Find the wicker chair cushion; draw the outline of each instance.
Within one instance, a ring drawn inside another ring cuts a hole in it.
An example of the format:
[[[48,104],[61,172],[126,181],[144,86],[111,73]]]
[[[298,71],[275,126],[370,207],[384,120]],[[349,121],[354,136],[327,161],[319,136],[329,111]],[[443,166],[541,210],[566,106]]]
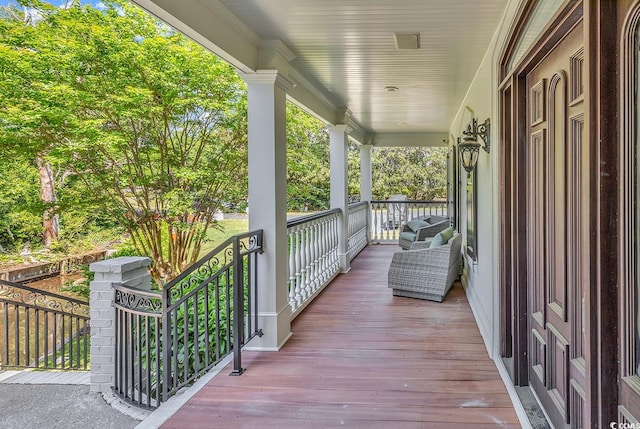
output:
[[[450,226],[441,232],[445,241],[444,243],[446,244],[452,238],[454,234],[454,230],[453,227]]]
[[[422,220],[416,219],[407,222],[406,225],[409,229],[415,233],[419,229],[423,227],[431,225],[427,222]]]
[[[447,241],[442,233],[443,232],[438,232],[433,238],[429,247],[430,248],[434,248],[447,244],[448,240]]]
[[[409,231],[405,231],[400,233],[400,238],[410,241],[414,241],[415,239],[416,234],[413,232]]]

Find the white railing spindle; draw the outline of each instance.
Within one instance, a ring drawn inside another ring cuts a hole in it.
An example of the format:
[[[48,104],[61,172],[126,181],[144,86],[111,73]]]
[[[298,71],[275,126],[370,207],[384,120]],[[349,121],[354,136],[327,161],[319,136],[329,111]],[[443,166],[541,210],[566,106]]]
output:
[[[339,208],[321,213],[292,220],[288,222],[289,250],[292,254],[289,257],[290,270],[289,277],[289,301],[292,311],[292,317],[296,316],[339,272],[339,267],[337,254],[338,230],[338,223],[341,213]]]

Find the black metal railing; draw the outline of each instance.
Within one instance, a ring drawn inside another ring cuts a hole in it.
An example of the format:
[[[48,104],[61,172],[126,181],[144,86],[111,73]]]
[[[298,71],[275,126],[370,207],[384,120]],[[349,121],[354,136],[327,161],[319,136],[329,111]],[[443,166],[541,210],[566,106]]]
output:
[[[87,302],[29,287],[21,284],[0,279],[0,368],[40,368],[85,370],[89,369],[89,307]]]
[[[263,334],[258,324],[257,277],[258,255],[263,252],[261,230],[231,237],[164,287],[162,292],[147,291],[116,285],[115,307],[116,311],[116,343],[115,392],[125,399],[138,405],[156,407],[183,387],[190,384],[230,354],[234,353],[234,368],[231,375],[240,375],[243,371],[241,359],[241,349],[250,339]]]

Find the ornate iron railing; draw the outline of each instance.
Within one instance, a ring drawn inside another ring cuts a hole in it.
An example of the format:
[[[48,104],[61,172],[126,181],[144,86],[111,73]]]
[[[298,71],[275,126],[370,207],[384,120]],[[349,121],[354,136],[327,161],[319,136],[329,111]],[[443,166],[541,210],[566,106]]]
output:
[[[41,368],[87,370],[89,366],[88,352],[89,348],[89,309],[88,302],[32,288],[22,284],[0,280],[0,368],[14,367],[19,368]]]
[[[162,355],[164,340],[162,336],[163,317],[162,310],[162,294],[158,292],[147,291],[120,285],[114,285],[115,293],[114,299],[116,339],[115,353],[114,392],[131,402],[149,407],[157,407],[162,399],[162,383],[165,366],[162,361]]]
[[[289,301],[292,311],[292,318],[296,317],[313,298],[333,279],[340,269],[338,254],[338,234],[339,224],[342,214],[341,209],[335,209],[290,220],[287,224],[289,252]]]
[[[352,260],[362,250],[368,245],[369,217],[369,203],[365,201],[349,205],[347,210],[348,216],[348,247],[349,259]]]
[[[407,221],[417,217],[430,215],[447,216],[447,201],[441,201],[409,200],[401,201],[371,201],[371,242],[388,242],[397,241],[402,227]]]
[[[232,375],[240,375],[243,371],[241,364],[241,349],[250,339],[263,334],[258,325],[257,278],[258,255],[262,252],[262,230],[231,237],[164,287],[161,293],[117,286],[115,295],[116,319],[116,343],[115,390],[121,397],[138,405],[156,407],[183,387],[190,384],[230,354],[234,353],[234,369]]]

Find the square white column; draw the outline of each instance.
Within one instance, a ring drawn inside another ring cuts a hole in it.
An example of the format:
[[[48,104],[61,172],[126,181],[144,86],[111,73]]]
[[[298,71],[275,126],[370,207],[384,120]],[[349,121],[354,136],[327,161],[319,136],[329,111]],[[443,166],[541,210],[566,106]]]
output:
[[[286,166],[286,92],[291,84],[274,70],[261,70],[256,73],[242,75],[248,86],[248,108],[249,230],[263,229],[264,235],[264,244],[265,252],[260,256],[258,266],[258,300],[259,322],[264,335],[253,339],[248,345],[247,349],[260,350],[278,350],[290,337],[291,308],[288,302],[288,256],[286,211],[287,199]]]
[[[342,215],[339,226],[338,237],[338,255],[342,272],[347,272],[350,268],[350,264],[348,256],[348,221],[347,217],[348,199],[348,135],[349,129],[347,125],[336,125],[329,127],[330,137],[330,202],[331,208],[338,208],[342,210]]]
[[[372,145],[362,145],[360,148],[360,201],[372,201],[372,168],[371,153]]]
[[[370,203],[373,198],[372,193],[372,160],[371,155],[372,145],[362,145],[360,148],[360,201],[367,201]],[[371,206],[370,204],[367,212],[368,220],[368,225],[372,225],[372,219]],[[367,230],[367,240],[369,244],[371,244],[372,234],[372,229],[370,226]]]

